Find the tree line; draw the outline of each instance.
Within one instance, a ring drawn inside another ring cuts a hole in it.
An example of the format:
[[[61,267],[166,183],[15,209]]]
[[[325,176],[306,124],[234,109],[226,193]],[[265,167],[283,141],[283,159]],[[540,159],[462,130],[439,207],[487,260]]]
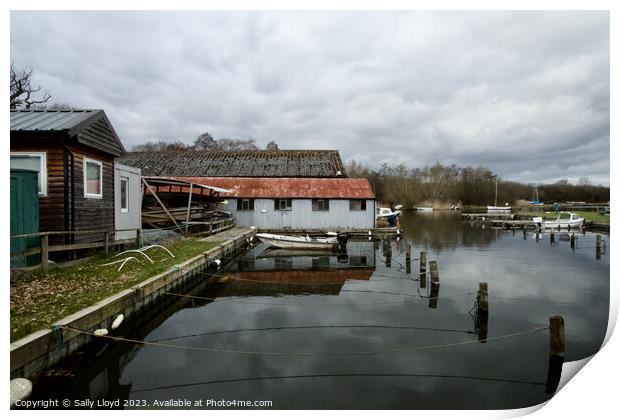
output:
[[[421,168],[409,168],[403,164],[392,166],[386,163],[380,166],[378,170],[373,170],[368,166],[352,160],[345,166],[348,176],[368,179],[379,201],[393,205],[402,204],[408,207],[421,206],[449,207],[453,205],[493,205],[495,201],[495,183],[497,177],[497,204],[503,206],[506,202],[510,205],[521,204],[534,198],[535,187],[537,187],[539,200],[550,204],[554,202],[580,201],[596,203],[607,203],[610,198],[610,187],[592,185],[587,177],[581,178],[575,186],[564,179],[551,184],[536,185],[501,179],[486,167],[461,167],[454,165],[446,166],[439,163]]]
[[[179,141],[172,142],[162,141],[148,141],[142,144],[134,146],[131,151],[136,152],[174,151],[190,151],[194,150],[201,151],[226,151],[249,150],[261,150],[255,139],[251,138],[245,139],[240,139],[224,137],[216,140],[208,131],[197,136],[193,143],[189,144]],[[279,150],[278,144],[271,140],[266,146],[265,150]]]

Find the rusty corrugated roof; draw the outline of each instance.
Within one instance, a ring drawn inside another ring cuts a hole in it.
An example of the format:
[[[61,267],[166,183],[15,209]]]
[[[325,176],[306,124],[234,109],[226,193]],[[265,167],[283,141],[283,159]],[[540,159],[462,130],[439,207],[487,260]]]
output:
[[[330,198],[353,199],[374,199],[375,196],[367,179],[361,178],[261,178],[239,177],[173,177],[177,179],[200,184],[211,185],[233,191],[230,193],[221,193],[219,197],[234,198]]]

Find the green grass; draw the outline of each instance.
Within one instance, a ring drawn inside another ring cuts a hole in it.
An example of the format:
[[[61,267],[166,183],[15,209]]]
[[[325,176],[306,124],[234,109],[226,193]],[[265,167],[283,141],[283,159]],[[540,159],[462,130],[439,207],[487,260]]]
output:
[[[601,215],[597,212],[579,211],[572,212],[578,214],[580,217],[584,217],[586,221],[601,221],[609,223],[610,219],[610,215]],[[516,214],[524,216],[531,217],[541,216],[546,219],[550,219],[554,220],[557,218],[557,214],[552,211],[547,212],[519,212]]]
[[[149,250],[148,254],[155,263],[151,264],[143,257],[136,254],[138,261],[132,260],[125,265],[119,274],[118,270],[119,264],[108,266],[101,265],[126,257],[115,257],[112,252],[108,257],[101,253],[84,263],[64,268],[51,268],[47,275],[38,270],[34,271],[12,271],[10,297],[11,301],[10,320],[10,330],[11,342],[21,338],[32,332],[48,327],[54,322],[145,280],[218,245],[218,242],[203,242],[196,240],[181,240],[167,247],[176,256],[173,258],[163,250],[156,248]]]

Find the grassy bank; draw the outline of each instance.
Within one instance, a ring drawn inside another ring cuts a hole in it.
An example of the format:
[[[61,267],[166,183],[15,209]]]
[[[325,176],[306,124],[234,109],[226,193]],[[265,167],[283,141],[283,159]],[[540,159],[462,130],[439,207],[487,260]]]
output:
[[[132,260],[125,265],[121,272],[117,272],[119,264],[108,266],[101,265],[126,257],[114,257],[112,252],[108,257],[101,253],[84,263],[64,268],[51,268],[47,275],[39,271],[11,271],[10,308],[10,331],[11,342],[37,330],[48,327],[54,322],[62,318],[143,281],[201,253],[219,244],[214,242],[203,242],[196,240],[181,240],[167,247],[176,257],[172,257],[163,250],[155,248],[147,252],[155,264],[152,264],[143,257],[136,255],[139,261]]]
[[[584,217],[586,221],[590,221],[605,222],[609,223],[610,219],[610,215],[601,215],[597,212],[579,211],[572,211],[582,217]],[[531,217],[541,216],[546,219],[556,220],[557,214],[552,211],[547,212],[519,212],[515,214],[524,216]]]

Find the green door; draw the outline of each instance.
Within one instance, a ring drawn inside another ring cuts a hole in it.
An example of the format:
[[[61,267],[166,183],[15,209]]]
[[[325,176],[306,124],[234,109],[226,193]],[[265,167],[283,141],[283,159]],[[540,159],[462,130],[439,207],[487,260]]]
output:
[[[38,171],[13,169],[11,170],[10,187],[10,205],[11,215],[10,232],[11,236],[39,232]],[[28,237],[11,239],[11,253],[39,246],[39,237]],[[22,267],[30,265],[34,265],[40,262],[40,255],[36,254],[26,257],[23,256],[11,258],[11,267]]]

